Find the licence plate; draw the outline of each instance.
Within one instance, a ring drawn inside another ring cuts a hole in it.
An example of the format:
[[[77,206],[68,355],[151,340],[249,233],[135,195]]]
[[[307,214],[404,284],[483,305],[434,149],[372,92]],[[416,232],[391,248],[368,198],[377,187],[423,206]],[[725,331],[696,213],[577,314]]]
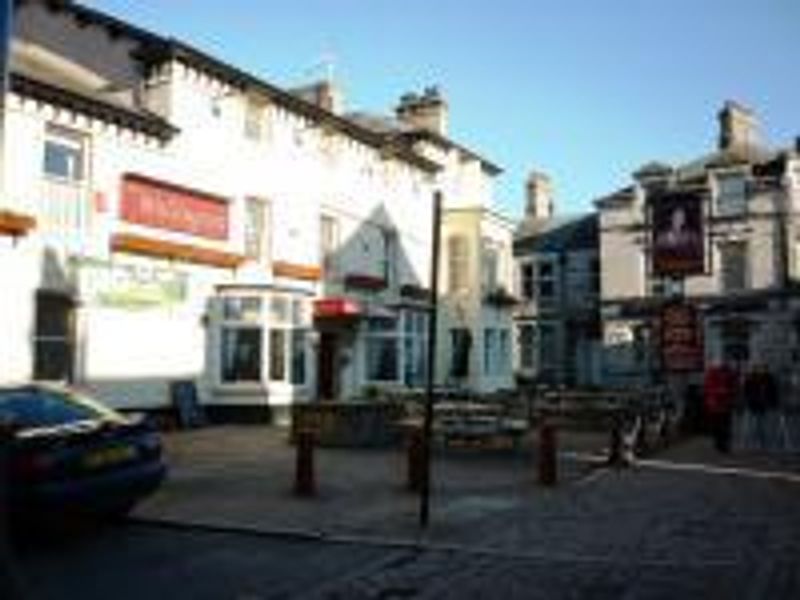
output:
[[[101,468],[130,460],[136,456],[136,450],[131,446],[120,446],[92,452],[85,457],[83,463],[86,468],[93,469]]]

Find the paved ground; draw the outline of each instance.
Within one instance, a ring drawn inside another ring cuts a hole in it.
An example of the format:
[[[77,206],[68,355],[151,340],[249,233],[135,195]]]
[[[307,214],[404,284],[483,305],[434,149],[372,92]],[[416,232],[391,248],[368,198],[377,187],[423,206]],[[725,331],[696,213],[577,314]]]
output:
[[[418,496],[406,491],[406,456],[404,451],[372,449],[357,450],[319,449],[316,457],[319,494],[313,499],[297,499],[291,493],[294,474],[294,448],[288,445],[284,434],[265,427],[224,427],[170,435],[166,441],[171,470],[170,480],[161,491],[136,512],[142,518],[269,530],[296,531],[413,540],[418,538]],[[536,485],[536,461],[528,450],[519,453],[460,449],[435,456],[433,466],[433,510],[436,516],[435,537],[448,540],[448,532],[461,530],[472,521],[526,504],[544,491]],[[579,480],[591,471],[589,464],[562,460],[560,473],[563,484]],[[588,451],[596,447],[596,438],[584,436],[573,446]]]
[[[170,483],[137,513],[138,518],[206,525],[164,527],[140,522],[26,553],[21,561],[34,590],[42,600],[66,598],[295,598],[345,599],[428,598],[800,598],[800,458],[749,452],[723,458],[712,452],[707,440],[691,440],[627,470],[594,470],[563,460],[563,484],[553,490],[536,486],[531,455],[461,453],[436,460],[437,484],[430,531],[421,537],[416,527],[416,499],[403,491],[403,455],[381,451],[324,451],[319,457],[321,496],[302,501],[291,497],[292,454],[282,438],[263,428],[223,428],[170,436],[168,444],[174,468]],[[305,531],[305,535],[275,536],[276,531]],[[592,452],[590,443],[579,452]]]

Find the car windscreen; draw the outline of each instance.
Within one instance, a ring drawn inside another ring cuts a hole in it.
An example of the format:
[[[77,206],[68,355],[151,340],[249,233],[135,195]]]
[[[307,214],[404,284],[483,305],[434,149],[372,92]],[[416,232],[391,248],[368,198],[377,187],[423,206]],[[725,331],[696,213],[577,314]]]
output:
[[[0,421],[8,423],[20,428],[49,427],[89,420],[114,419],[119,418],[114,412],[89,399],[65,392],[28,388],[15,390],[0,390]]]

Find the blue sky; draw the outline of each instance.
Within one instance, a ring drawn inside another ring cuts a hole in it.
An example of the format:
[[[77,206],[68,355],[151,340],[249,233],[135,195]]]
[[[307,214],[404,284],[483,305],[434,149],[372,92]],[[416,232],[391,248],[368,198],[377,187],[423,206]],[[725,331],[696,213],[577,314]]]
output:
[[[335,76],[345,90],[347,109],[389,113],[402,93],[437,83],[450,103],[450,135],[505,168],[497,184],[497,200],[512,217],[522,212],[524,179],[531,168],[547,171],[555,182],[558,212],[587,210],[591,200],[629,182],[629,172],[650,159],[682,161],[703,153],[716,143],[716,113],[725,99],[735,99],[757,110],[766,136],[773,144],[789,145],[800,130],[800,0],[282,0],[90,0],[88,4],[163,34],[180,38],[279,85],[294,86],[313,79],[312,66],[326,50],[336,56]]]

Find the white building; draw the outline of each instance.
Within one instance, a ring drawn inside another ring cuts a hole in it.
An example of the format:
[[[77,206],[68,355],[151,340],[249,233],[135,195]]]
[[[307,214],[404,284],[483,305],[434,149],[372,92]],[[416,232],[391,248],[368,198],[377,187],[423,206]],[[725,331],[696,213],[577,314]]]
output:
[[[409,147],[399,146],[341,114],[329,85],[292,94],[175,40],[161,37],[72,2],[18,1],[12,52],[11,86],[6,108],[5,194],[0,199],[0,327],[0,380],[69,379],[122,408],[161,408],[169,402],[169,382],[188,379],[196,383],[201,401],[219,411],[255,407],[260,415],[281,414],[293,402],[318,398],[359,396],[368,383],[405,385],[417,376],[423,303],[417,300],[428,278],[433,188],[437,165]]]

